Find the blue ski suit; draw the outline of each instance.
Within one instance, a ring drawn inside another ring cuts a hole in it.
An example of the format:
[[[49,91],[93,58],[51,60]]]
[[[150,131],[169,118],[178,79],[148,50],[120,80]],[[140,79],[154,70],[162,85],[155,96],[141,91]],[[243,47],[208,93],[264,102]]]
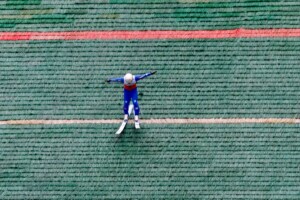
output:
[[[131,83],[129,84],[125,83],[124,77],[109,79],[108,78],[108,82],[116,82],[123,83],[124,85],[124,105],[123,110],[124,108],[124,114],[127,114],[128,116],[128,112],[130,101],[132,100],[134,107],[134,111],[135,115],[139,115],[140,109],[138,103],[138,97],[137,84],[136,84],[138,81],[150,76],[154,74],[156,72],[151,72],[153,73],[148,73],[141,75],[133,75],[133,79]]]

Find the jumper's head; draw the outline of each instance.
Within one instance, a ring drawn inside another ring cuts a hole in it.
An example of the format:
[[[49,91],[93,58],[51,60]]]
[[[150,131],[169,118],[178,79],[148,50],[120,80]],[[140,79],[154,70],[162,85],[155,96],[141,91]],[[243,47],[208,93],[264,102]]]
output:
[[[127,73],[124,77],[124,80],[126,84],[128,84],[132,83],[133,79],[133,75],[131,73]]]

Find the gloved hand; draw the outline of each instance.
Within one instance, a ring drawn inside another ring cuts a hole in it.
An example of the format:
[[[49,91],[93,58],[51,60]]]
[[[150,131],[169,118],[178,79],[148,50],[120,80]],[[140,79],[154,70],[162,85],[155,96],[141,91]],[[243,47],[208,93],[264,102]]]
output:
[[[105,80],[105,82],[110,83],[111,81],[112,80],[109,79]]]
[[[153,71],[152,73],[151,71],[151,75],[155,74],[157,71]]]

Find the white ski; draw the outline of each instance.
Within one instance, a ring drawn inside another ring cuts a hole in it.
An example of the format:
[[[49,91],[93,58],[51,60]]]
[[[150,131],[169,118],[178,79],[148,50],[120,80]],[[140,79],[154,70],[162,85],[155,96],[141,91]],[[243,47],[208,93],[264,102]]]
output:
[[[140,125],[139,122],[135,122],[135,129],[140,129]]]
[[[128,122],[128,120],[126,121],[124,120],[118,130],[118,131],[114,134],[119,135],[122,133]],[[128,119],[130,115],[133,110],[133,105],[132,104],[129,106],[128,117]]]

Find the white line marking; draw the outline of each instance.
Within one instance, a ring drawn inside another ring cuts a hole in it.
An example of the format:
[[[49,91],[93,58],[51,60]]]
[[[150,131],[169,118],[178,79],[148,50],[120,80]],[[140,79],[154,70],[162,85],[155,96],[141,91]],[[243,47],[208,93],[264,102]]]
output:
[[[47,125],[54,124],[111,124],[120,123],[120,120],[10,120],[6,121],[0,121],[0,125],[36,125],[43,124]]]
[[[168,118],[170,119],[145,119],[140,121],[145,124],[300,124],[300,119],[286,118],[225,118],[220,118],[214,119],[216,118],[188,119],[174,119]],[[14,120],[0,121],[0,125],[49,125],[70,124],[113,124],[120,123],[122,120],[106,119],[95,119],[91,120]]]

